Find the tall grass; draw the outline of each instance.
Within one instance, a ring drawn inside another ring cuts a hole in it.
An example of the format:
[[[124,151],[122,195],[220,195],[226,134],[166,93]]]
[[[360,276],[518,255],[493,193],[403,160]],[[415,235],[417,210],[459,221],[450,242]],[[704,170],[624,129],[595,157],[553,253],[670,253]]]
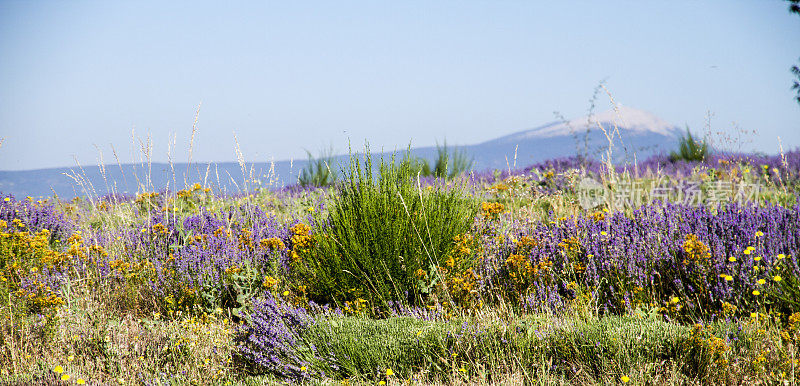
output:
[[[469,171],[473,164],[473,160],[465,151],[456,148],[450,149],[445,141],[442,146],[437,144],[437,157],[432,164],[422,158],[410,156],[410,146],[405,158],[401,162],[402,165],[411,169],[414,175],[418,174],[422,176],[449,179],[455,178]]]
[[[432,175],[438,178],[453,178],[467,171],[472,167],[473,159],[468,156],[465,151],[457,149],[450,150],[445,140],[442,146],[437,145],[437,159],[432,170]]]
[[[332,185],[338,178],[334,161],[333,149],[330,149],[326,151],[322,151],[318,157],[314,157],[311,152],[307,151],[308,159],[308,164],[301,170],[298,181],[301,186],[315,186],[319,187]]]
[[[705,140],[701,141],[697,141],[687,127],[686,135],[680,138],[678,151],[670,153],[670,158],[673,162],[678,160],[687,161],[698,161],[696,162],[704,161],[708,156],[709,152],[708,145]]]

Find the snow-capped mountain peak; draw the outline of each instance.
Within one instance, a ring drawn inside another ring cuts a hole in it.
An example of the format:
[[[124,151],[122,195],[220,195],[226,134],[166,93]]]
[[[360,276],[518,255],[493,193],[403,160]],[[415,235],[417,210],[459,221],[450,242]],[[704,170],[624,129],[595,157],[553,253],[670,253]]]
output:
[[[563,136],[570,136],[574,133],[584,133],[588,127],[590,131],[600,131],[602,127],[610,133],[616,127],[627,130],[631,135],[646,134],[650,133],[673,137],[679,136],[681,131],[679,127],[663,120],[650,112],[620,105],[618,108],[592,115],[573,119],[569,121],[552,123],[541,127],[516,133],[503,138],[511,141],[524,139],[547,138]]]

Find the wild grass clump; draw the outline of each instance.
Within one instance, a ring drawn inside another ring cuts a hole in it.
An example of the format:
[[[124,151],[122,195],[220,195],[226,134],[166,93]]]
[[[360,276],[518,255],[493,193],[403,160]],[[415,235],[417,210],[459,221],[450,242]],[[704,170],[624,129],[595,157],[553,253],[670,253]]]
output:
[[[307,165],[302,169],[297,182],[304,187],[310,186],[317,187],[322,187],[331,185],[336,182],[338,176],[334,159],[333,149],[331,149],[325,152],[321,152],[318,157],[314,157],[311,153],[307,151],[308,159]]]
[[[452,179],[469,171],[473,163],[473,159],[469,157],[465,151],[456,149],[451,150],[445,141],[442,146],[437,144],[437,157],[432,166],[426,160],[415,157],[411,157],[409,153],[401,162],[402,167],[410,169],[421,176],[448,179]]]
[[[673,152],[669,155],[672,162],[678,161],[701,162],[707,159],[709,154],[708,144],[705,140],[697,141],[687,127],[686,135],[681,137],[679,140],[679,148],[677,152]]]
[[[687,326],[664,321],[657,313],[638,310],[628,315],[603,317],[591,316],[516,315],[502,312],[495,308],[469,316],[464,316],[445,321],[402,317],[383,319],[333,315],[320,317],[306,331],[306,343],[326,353],[326,375],[331,378],[365,383],[410,381],[414,383],[433,383],[442,378],[455,382],[503,383],[504,379],[515,376],[529,383],[539,380],[545,383],[613,383],[630,381],[654,384],[681,384],[697,382],[726,383],[736,379],[743,380],[742,371],[752,365],[760,366],[781,361],[781,355],[768,343],[775,337],[768,337],[764,325],[757,321],[737,323],[724,322],[702,325]],[[754,364],[741,361],[746,357],[760,358]]]
[[[327,216],[317,219],[321,225],[317,230],[313,252],[302,258],[302,268],[313,299],[319,302],[332,303],[357,302],[372,309],[389,310],[389,302],[396,301],[409,304],[420,304],[431,295],[430,289],[437,280],[439,267],[451,251],[456,236],[467,232],[472,224],[476,211],[475,200],[466,193],[464,186],[457,181],[447,184],[440,181],[422,189],[413,169],[402,163],[380,161],[377,175],[373,174],[373,163],[368,147],[363,165],[352,155],[347,179],[338,186],[338,193],[333,197]],[[424,277],[430,278],[428,283],[421,282]]]

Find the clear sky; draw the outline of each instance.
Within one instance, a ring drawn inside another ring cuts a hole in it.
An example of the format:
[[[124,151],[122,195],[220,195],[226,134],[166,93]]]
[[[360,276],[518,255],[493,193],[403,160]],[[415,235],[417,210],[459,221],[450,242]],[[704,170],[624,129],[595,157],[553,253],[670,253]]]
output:
[[[721,1],[299,1],[217,2],[129,1],[0,1],[0,138],[0,171],[74,165],[74,156],[84,165],[97,164],[100,149],[106,162],[113,162],[112,144],[122,162],[138,160],[141,139],[151,138],[154,161],[166,161],[169,148],[175,162],[186,162],[195,111],[202,101],[193,152],[194,161],[236,161],[234,132],[246,161],[263,161],[305,157],[304,148],[313,152],[330,145],[344,153],[349,139],[359,148],[366,138],[373,149],[431,145],[443,139],[459,144],[476,143],[555,120],[554,110],[569,119],[586,113],[593,90],[602,79],[618,103],[652,112],[670,122],[704,132],[707,112],[712,112],[711,131],[748,132],[739,140],[745,149],[776,153],[780,135],[785,148],[800,147],[800,106],[794,101],[789,68],[800,58],[800,16],[787,12],[788,2],[776,0]],[[610,108],[608,96],[598,98],[598,111]]]

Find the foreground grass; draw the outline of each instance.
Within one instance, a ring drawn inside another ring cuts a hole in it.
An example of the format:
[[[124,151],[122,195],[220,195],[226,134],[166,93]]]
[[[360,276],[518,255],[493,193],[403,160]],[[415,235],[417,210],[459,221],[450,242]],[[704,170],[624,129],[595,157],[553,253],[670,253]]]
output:
[[[336,315],[318,316],[302,339],[332,361],[310,364],[311,383],[328,384],[553,384],[613,384],[627,381],[637,384],[769,384],[797,379],[792,374],[770,370],[785,367],[786,348],[779,345],[781,329],[764,317],[738,323],[721,321],[703,326],[688,326],[664,321],[658,313],[640,311],[624,316],[517,314],[507,310],[492,309],[443,321],[400,316],[383,319]],[[76,384],[80,379],[92,384],[279,384],[285,380],[250,374],[238,364],[232,340],[233,323],[228,315],[177,316],[167,321],[161,315],[139,316],[109,313],[88,293],[59,314],[59,323],[51,329],[31,327],[4,335],[4,352],[13,356],[3,374],[2,384]]]

